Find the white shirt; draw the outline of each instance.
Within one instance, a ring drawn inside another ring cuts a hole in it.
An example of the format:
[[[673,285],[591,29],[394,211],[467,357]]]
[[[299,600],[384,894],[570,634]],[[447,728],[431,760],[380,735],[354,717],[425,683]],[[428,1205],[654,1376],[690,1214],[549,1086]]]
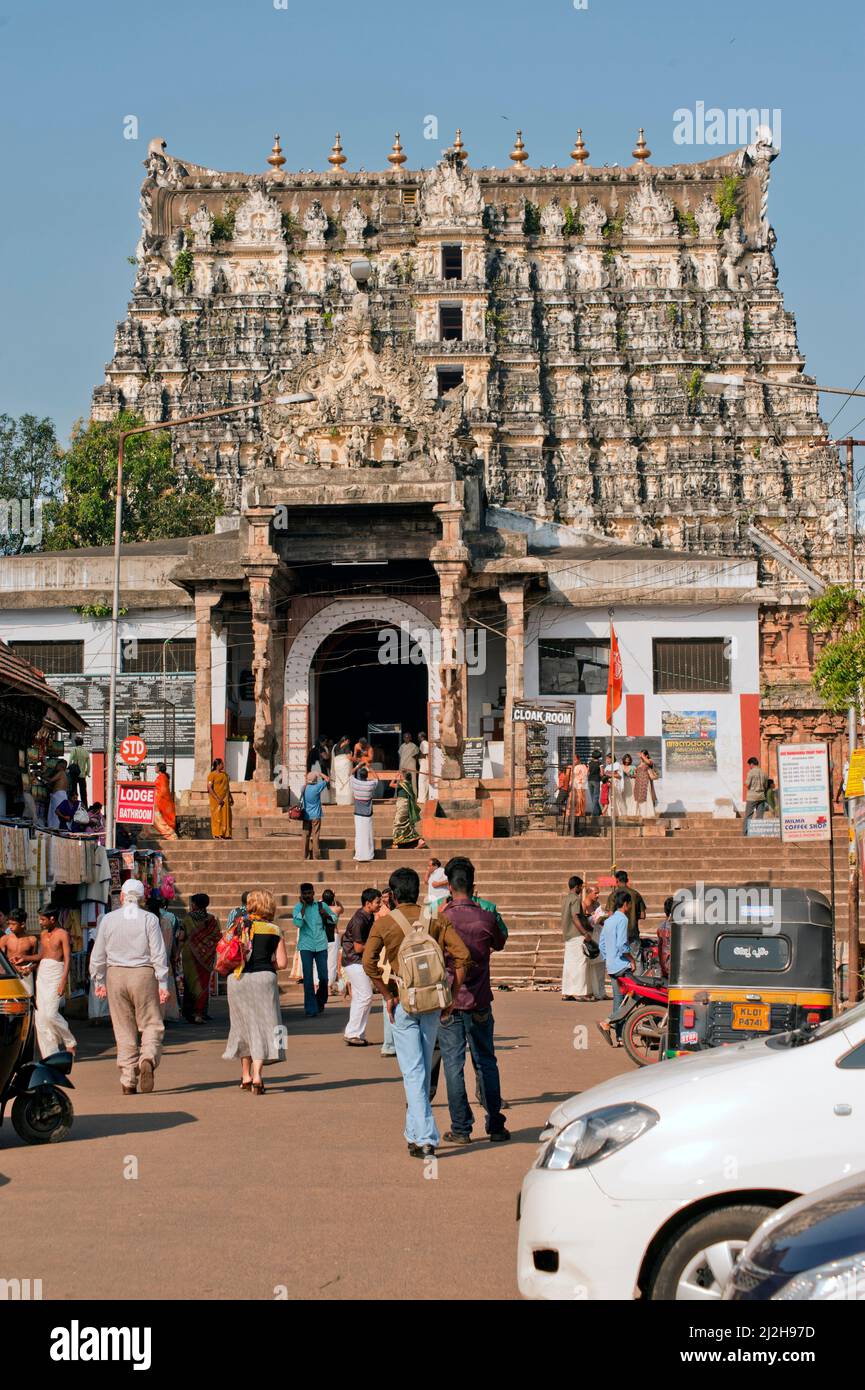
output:
[[[159,989],[167,989],[168,977],[168,963],[164,940],[159,920],[153,913],[147,912],[130,902],[125,902],[117,909],[104,915],[99,925],[90,961],[90,975],[95,983],[104,986],[107,966],[138,967],[152,966]]]
[[[413,742],[405,742],[400,745],[399,754],[399,761],[398,765],[400,770],[416,771],[417,767],[416,761],[419,750],[417,745]]]

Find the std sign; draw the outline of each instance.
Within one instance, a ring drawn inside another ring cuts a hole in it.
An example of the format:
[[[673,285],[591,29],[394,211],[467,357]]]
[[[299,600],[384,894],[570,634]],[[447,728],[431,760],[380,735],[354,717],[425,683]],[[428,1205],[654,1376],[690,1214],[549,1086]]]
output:
[[[155,805],[156,783],[130,782],[119,782],[117,789],[117,808],[115,820],[119,823],[128,823],[140,825],[152,824]]]

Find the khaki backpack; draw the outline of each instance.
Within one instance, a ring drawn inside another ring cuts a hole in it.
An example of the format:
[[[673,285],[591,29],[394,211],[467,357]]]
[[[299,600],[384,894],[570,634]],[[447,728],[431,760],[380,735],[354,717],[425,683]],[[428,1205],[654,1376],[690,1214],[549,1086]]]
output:
[[[411,924],[399,907],[391,910],[390,915],[403,932],[404,939],[400,947],[394,977],[398,987],[400,1004],[408,1015],[418,1015],[440,1010],[450,1005],[452,998],[442,948],[429,932],[430,912],[425,908],[416,923]]]

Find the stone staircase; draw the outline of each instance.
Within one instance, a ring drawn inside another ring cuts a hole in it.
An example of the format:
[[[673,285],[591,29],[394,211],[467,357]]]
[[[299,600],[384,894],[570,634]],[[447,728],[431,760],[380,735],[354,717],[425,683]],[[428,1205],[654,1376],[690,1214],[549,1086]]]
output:
[[[301,826],[285,817],[237,828],[247,832],[227,843],[195,838],[161,843],[182,900],[200,890],[209,893],[212,910],[222,923],[244,889],[259,887],[273,891],[289,948],[297,938],[291,916],[301,880],[313,881],[318,891],[330,886],[349,914],[358,906],[362,888],[386,885],[391,870],[403,864],[423,870],[431,853],[444,863],[452,853],[467,853],[476,866],[478,892],[496,902],[510,929],[508,949],[494,958],[493,979],[502,984],[544,986],[561,979],[562,944],[558,929],[560,906],[569,875],[576,872],[589,881],[610,873],[609,840],[596,834],[563,839],[552,834],[476,841],[438,841],[427,850],[394,850],[389,837],[392,806],[375,808],[376,858],[370,865],[353,863],[353,822],[350,808],[326,807],[322,835],[323,860],[303,863]],[[617,836],[617,865],[626,869],[647,902],[649,933],[662,918],[664,899],[676,889],[696,881],[740,885],[750,882],[814,888],[830,896],[829,846],[783,846],[779,840],[743,838],[740,822],[693,816],[673,830],[643,835],[638,826],[620,826]],[[846,822],[836,818],[835,865],[836,923],[840,942],[846,932],[848,884]]]

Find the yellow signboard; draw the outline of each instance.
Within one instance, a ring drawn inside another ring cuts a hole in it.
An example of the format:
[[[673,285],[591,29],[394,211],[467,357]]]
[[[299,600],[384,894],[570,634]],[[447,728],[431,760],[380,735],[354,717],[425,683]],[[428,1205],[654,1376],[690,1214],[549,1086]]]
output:
[[[865,796],[865,748],[854,749],[850,757],[844,793],[846,797],[851,798]]]

